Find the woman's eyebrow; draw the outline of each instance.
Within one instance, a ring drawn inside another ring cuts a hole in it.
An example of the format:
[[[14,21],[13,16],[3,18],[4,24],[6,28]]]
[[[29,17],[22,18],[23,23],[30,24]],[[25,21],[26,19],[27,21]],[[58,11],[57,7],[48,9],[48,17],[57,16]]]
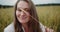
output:
[[[29,10],[29,8],[25,8],[22,10]],[[20,10],[22,9],[18,8],[16,8]]]
[[[27,8],[23,9],[26,10],[27,10],[27,11],[31,9]]]
[[[21,8],[16,8],[19,9]]]

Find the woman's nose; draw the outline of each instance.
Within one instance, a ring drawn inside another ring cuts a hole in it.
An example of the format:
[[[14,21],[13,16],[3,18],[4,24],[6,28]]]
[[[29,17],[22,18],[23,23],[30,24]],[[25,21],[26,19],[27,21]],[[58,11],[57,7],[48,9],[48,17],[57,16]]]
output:
[[[25,14],[22,10],[21,15],[21,16],[25,15]]]

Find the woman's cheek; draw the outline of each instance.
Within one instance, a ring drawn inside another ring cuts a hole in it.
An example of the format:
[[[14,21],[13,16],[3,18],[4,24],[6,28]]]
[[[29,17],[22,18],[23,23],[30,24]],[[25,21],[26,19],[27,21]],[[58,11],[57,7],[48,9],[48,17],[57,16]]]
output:
[[[19,17],[20,15],[18,11],[16,11],[16,16]]]

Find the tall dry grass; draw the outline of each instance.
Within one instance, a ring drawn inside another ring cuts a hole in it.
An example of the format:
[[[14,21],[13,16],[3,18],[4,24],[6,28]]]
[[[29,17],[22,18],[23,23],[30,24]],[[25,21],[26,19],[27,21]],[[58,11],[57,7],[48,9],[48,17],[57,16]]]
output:
[[[38,15],[40,22],[44,24],[46,26],[50,28],[55,30],[55,32],[60,32],[60,6],[38,6],[36,7]],[[0,32],[3,32],[4,28],[12,22],[13,22],[14,16],[14,8],[13,7],[11,8],[1,8],[0,11]]]

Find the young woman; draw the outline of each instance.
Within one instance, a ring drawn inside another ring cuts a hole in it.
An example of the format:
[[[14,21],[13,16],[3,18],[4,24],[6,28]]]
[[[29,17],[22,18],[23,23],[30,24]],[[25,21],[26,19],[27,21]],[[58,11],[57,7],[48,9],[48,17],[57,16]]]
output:
[[[8,26],[4,29],[4,32],[48,32],[50,30],[46,31],[48,30],[40,23],[39,24],[39,20],[37,14],[36,9],[34,5],[31,0],[18,0],[15,6],[15,19],[13,23]]]

